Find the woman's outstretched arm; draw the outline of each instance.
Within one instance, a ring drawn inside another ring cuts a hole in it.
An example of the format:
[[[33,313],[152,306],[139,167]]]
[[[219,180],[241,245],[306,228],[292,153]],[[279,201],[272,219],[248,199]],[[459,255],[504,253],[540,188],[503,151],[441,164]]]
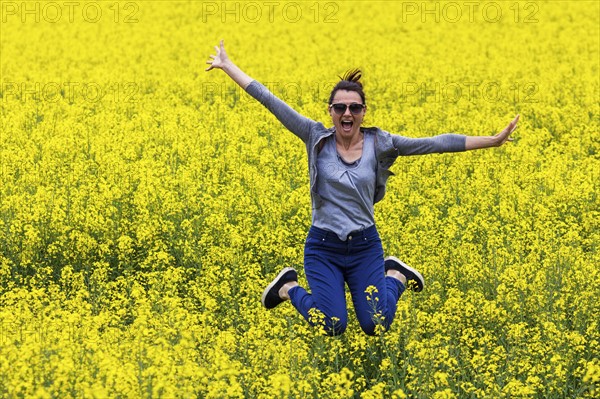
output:
[[[224,41],[221,39],[219,47],[215,46],[217,53],[216,55],[211,55],[212,60],[206,62],[211,65],[205,71],[209,71],[214,68],[218,68],[223,70],[241,87],[270,111],[289,130],[307,144],[311,129],[318,123],[308,118],[304,117],[272,93],[264,86],[247,75],[228,58],[224,48]]]
[[[245,73],[230,60],[224,48],[224,40],[221,40],[219,46],[215,46],[216,55],[209,55],[213,59],[206,62],[206,63],[211,65],[205,71],[209,71],[214,68],[222,69],[234,81],[245,90],[252,81],[253,79]]]
[[[510,134],[516,129],[519,116],[518,114],[503,131],[493,136],[469,136],[458,134],[447,133],[431,137],[419,138],[411,138],[398,135],[392,135],[394,145],[398,150],[400,155],[417,155],[434,153],[457,152],[500,146],[508,141],[512,141]]]
[[[493,147],[498,147],[504,144],[505,142],[514,140],[509,136],[517,127],[517,123],[519,119],[520,115],[517,115],[509,124],[508,126],[499,133],[493,136],[466,136],[465,150],[470,150]]]

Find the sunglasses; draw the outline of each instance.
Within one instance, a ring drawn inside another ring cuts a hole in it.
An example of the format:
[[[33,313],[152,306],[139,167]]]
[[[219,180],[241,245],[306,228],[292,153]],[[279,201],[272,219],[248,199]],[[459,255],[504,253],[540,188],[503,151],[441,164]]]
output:
[[[329,107],[330,109],[333,108],[334,112],[339,115],[341,115],[345,113],[347,108],[349,108],[351,113],[354,114],[359,114],[367,107],[363,104],[355,103],[348,105],[341,103],[337,103],[335,104],[331,104]]]

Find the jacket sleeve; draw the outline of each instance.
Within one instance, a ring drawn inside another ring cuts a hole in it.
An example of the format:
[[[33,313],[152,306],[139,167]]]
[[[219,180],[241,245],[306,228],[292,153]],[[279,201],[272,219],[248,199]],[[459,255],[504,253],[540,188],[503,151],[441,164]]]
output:
[[[287,104],[272,93],[263,85],[254,79],[246,88],[247,93],[256,99],[272,113],[286,128],[297,136],[305,143],[307,143],[311,129],[316,122],[303,116],[293,109]]]
[[[449,133],[445,133],[437,136],[422,138],[411,138],[393,134],[392,139],[394,147],[398,150],[398,155],[417,155],[433,153],[458,152],[465,151],[466,136],[464,135]]]

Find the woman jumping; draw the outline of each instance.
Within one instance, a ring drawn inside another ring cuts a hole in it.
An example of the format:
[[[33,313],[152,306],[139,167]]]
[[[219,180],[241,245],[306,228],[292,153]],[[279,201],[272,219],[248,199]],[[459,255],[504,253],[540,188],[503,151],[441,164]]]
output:
[[[304,248],[304,270],[311,294],[298,285],[296,269],[285,267],[264,290],[261,301],[268,310],[288,300],[309,323],[315,324],[314,310],[321,314],[320,322],[328,335],[341,335],[347,327],[347,310],[345,298],[345,283],[349,287],[356,314],[362,330],[369,335],[375,335],[378,323],[387,331],[394,319],[397,303],[407,286],[418,292],[423,289],[424,279],[418,271],[393,256],[384,259],[382,245],[375,225],[374,204],[384,197],[387,179],[392,173],[388,170],[398,156],[464,151],[504,145],[517,126],[519,114],[498,134],[486,137],[445,134],[427,138],[410,138],[392,134],[375,127],[361,127],[367,107],[359,70],[349,71],[333,89],[329,97],[328,110],[334,127],[327,128],[322,124],[302,116],[273,94],[263,85],[247,75],[228,58],[222,39],[219,46],[215,46],[216,54],[210,56],[208,71],[214,68],[221,69],[249,94],[261,103],[289,130],[301,139],[306,146],[308,156],[312,210],[312,222]]]

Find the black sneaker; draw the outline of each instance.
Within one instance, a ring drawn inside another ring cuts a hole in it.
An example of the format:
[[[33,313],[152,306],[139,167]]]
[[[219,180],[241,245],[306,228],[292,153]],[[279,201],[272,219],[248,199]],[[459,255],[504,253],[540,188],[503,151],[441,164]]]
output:
[[[424,284],[424,279],[420,273],[416,270],[407,265],[396,257],[390,256],[385,259],[385,270],[386,272],[391,269],[396,270],[403,274],[407,280],[407,288],[413,285],[408,283],[413,280],[416,284],[412,287],[415,292],[419,292],[423,290]]]
[[[291,267],[286,267],[279,273],[271,283],[267,286],[262,295],[261,302],[264,307],[268,309],[272,309],[281,303],[286,301],[279,296],[279,291],[282,286],[287,283],[293,281],[297,281],[297,273],[295,269]]]

